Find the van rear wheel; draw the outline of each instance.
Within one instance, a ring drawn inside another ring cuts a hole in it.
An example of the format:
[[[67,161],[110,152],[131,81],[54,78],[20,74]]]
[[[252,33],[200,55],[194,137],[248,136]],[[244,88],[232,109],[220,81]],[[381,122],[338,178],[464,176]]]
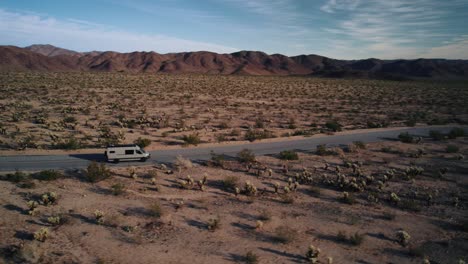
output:
[[[119,159],[115,159],[114,161],[115,163],[119,163]]]

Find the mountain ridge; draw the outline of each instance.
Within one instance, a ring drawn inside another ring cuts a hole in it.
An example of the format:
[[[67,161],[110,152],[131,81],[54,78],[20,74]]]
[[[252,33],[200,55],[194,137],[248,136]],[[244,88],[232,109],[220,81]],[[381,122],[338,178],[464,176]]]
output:
[[[185,52],[161,54],[153,51],[137,51],[126,53],[107,51],[78,52],[60,48],[50,45],[33,45],[23,48],[12,46],[0,46],[0,71],[49,71],[53,72],[68,71],[90,71],[113,72],[146,73],[183,73],[255,75],[292,75],[315,76],[342,78],[363,78],[408,79],[418,78],[433,79],[468,79],[468,60],[425,59],[405,60],[382,60],[374,58],[359,60],[344,60],[334,59],[314,54],[306,55],[288,56],[280,54],[274,54],[270,55],[260,51],[240,51],[228,54],[222,54],[206,51]]]

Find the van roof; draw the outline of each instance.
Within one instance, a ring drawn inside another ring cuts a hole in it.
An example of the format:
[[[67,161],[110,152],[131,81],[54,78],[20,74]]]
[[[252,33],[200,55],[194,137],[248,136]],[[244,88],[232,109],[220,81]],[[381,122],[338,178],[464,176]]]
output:
[[[107,148],[112,148],[127,147],[138,147],[138,145],[134,144],[124,144],[120,145],[108,145]]]

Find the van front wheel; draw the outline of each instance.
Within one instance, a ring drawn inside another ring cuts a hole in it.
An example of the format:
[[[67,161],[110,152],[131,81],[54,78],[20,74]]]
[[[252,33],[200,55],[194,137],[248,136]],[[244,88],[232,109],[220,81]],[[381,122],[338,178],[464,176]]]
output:
[[[144,157],[144,158],[139,159],[141,160],[139,161],[144,162],[148,159]]]

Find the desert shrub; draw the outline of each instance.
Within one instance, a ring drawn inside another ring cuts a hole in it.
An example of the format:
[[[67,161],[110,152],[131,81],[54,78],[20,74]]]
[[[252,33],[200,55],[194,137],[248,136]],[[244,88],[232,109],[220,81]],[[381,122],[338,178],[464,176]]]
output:
[[[298,233],[297,230],[294,229],[288,226],[283,225],[278,227],[275,230],[275,241],[279,242],[284,244],[289,243],[293,241],[297,238]]]
[[[356,246],[361,245],[365,239],[365,234],[361,234],[358,232],[348,236],[345,231],[339,231],[336,237],[337,237],[337,240],[342,242],[350,244]]]
[[[66,123],[76,123],[77,121],[77,119],[73,116],[68,116],[64,118],[63,117],[63,122]]]
[[[196,132],[195,134],[185,135],[183,135],[182,140],[184,141],[184,145],[197,145],[201,143],[201,140],[198,134]]]
[[[23,172],[16,170],[15,173],[9,174],[4,175],[6,176],[2,176],[2,180],[4,180],[16,183],[25,182],[30,181],[31,179],[30,175],[24,172]]]
[[[297,160],[299,159],[298,155],[295,151],[289,150],[284,150],[286,151],[281,151],[279,155],[279,158],[283,160]]]
[[[401,142],[406,143],[414,143],[415,141],[414,137],[407,132],[403,132],[401,133],[400,133],[398,137]]]
[[[121,183],[117,183],[111,186],[112,192],[112,194],[118,196],[116,195],[120,195],[124,193],[125,193],[126,189],[126,188],[125,184]]]
[[[263,128],[265,127],[264,122],[262,118],[258,118],[257,120],[256,118],[255,124],[255,128]]]
[[[211,154],[211,164],[214,166],[222,167],[223,165],[225,160],[225,156],[221,154],[217,154],[212,151],[211,150],[210,156]]]
[[[289,204],[293,204],[295,201],[295,197],[289,194],[283,194],[279,197],[282,199],[283,203]]]
[[[41,171],[35,174],[34,175],[35,178],[39,180],[45,181],[49,181],[56,180],[62,177],[63,177],[63,175],[60,171],[54,170],[43,170],[45,171]]]
[[[435,130],[431,130],[429,133],[429,136],[434,140],[438,141],[443,140],[445,136],[444,135],[444,134],[440,132]]]
[[[350,244],[357,246],[362,244],[365,239],[365,234],[361,234],[357,232],[352,235],[350,235],[348,239],[349,239]]]
[[[230,127],[228,123],[224,121],[220,123],[218,127],[221,129],[226,129]]]
[[[447,145],[446,150],[447,153],[457,153],[459,151],[459,147],[455,145]]]
[[[213,231],[214,231],[220,228],[221,226],[221,220],[219,216],[217,216],[217,217],[209,219],[207,225],[208,230]]]
[[[405,121],[405,125],[410,127],[414,127],[416,124],[416,120],[414,119],[407,119],[409,120]]]
[[[343,130],[342,129],[342,125],[340,124],[335,120],[331,120],[331,121],[326,122],[325,127],[335,132]]]
[[[151,140],[147,138],[142,138],[140,137],[134,141],[134,144],[138,145],[140,148],[144,148],[150,145],[151,144]]]
[[[222,182],[223,186],[226,191],[234,191],[237,186],[238,188],[239,182],[239,177],[235,176],[226,176],[223,180]]]
[[[323,156],[328,154],[329,153],[326,147],[326,145],[322,144],[318,145],[317,144],[316,150],[316,154],[319,155]]]
[[[161,206],[159,202],[155,202],[151,204],[150,205],[148,209],[149,209],[149,214],[154,217],[159,218],[163,215],[163,211]]]
[[[81,148],[81,142],[77,139],[75,137],[71,136],[71,137],[54,145],[54,148],[59,149],[73,150]]]
[[[86,172],[86,176],[87,180],[93,183],[109,178],[111,176],[111,172],[110,171],[105,164],[101,163],[98,163],[94,161],[88,165]]]
[[[382,215],[382,219],[390,221],[390,220],[394,220],[396,217],[397,216],[393,213],[389,212],[384,212]]]
[[[51,216],[47,218],[47,222],[52,225],[57,226],[65,224],[67,221],[67,217],[66,217],[62,215],[54,215],[56,216]]]
[[[450,139],[454,139],[458,137],[464,137],[466,134],[465,130],[462,128],[453,128],[453,130],[452,128],[448,134],[448,136]]]
[[[255,155],[251,150],[247,149],[243,149],[237,154],[237,158],[239,162],[244,163],[251,163],[255,162]]]
[[[49,229],[44,227],[34,233],[34,239],[38,241],[43,242],[49,237]]]
[[[355,141],[354,140],[353,145],[360,149],[366,149],[366,144],[364,142],[360,141]]]
[[[178,155],[174,163],[175,167],[177,167],[179,170],[192,168],[193,166],[192,162],[188,159],[185,158],[180,155]]]
[[[244,139],[249,141],[251,142],[262,139],[270,138],[274,137],[271,131],[266,130],[254,129],[256,130],[250,129],[245,133],[244,138]]]
[[[310,195],[315,197],[319,197],[321,193],[321,189],[319,187],[312,185],[311,185],[308,191]]]
[[[251,251],[248,251],[244,258],[244,261],[248,264],[255,264],[259,263],[259,258],[256,254]]]

